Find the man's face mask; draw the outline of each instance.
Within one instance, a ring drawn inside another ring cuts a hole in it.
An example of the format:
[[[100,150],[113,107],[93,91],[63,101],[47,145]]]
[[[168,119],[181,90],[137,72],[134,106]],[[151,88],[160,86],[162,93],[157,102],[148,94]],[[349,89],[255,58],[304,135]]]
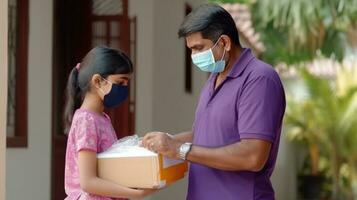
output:
[[[215,48],[221,38],[219,38],[215,44],[209,49],[205,51],[199,53],[193,54],[191,56],[193,63],[201,70],[206,72],[219,73],[223,71],[225,67],[226,64],[224,59],[225,53],[226,52],[224,48],[224,50],[221,60],[217,61],[216,62],[213,54],[212,49]]]

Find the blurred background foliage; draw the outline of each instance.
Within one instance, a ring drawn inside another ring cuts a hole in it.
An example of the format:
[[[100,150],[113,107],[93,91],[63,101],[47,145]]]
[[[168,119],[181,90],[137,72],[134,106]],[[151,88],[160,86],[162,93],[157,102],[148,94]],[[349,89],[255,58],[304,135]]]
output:
[[[339,60],[343,58],[347,46],[356,43],[356,38],[353,38],[349,33],[357,30],[357,0],[263,0],[211,0],[211,2],[220,3],[239,3],[248,5],[251,9],[254,27],[256,32],[260,33],[262,40],[266,47],[266,50],[263,55],[263,59],[270,63],[275,64],[282,62],[289,64],[298,63],[311,60],[316,56],[316,52],[319,51],[326,57],[333,57]]]

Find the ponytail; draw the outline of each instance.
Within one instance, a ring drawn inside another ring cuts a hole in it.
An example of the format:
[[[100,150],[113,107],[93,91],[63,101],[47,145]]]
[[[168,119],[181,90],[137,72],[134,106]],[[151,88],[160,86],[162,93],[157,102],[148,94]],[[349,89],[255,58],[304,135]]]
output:
[[[81,95],[81,91],[78,84],[78,80],[79,68],[75,66],[70,73],[67,84],[66,91],[66,101],[64,111],[64,128],[65,134],[68,134],[70,129],[74,113],[81,105],[82,98]]]

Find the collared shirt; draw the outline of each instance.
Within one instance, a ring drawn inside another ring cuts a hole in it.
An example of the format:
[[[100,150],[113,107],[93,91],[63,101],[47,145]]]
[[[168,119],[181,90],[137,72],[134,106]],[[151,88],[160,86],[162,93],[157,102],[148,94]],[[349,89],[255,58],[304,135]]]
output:
[[[270,179],[277,157],[283,117],[285,110],[285,96],[283,86],[279,77],[275,70],[269,65],[254,57],[250,49],[244,49],[241,55],[232,68],[226,79],[215,89],[215,80],[219,74],[212,74],[206,83],[202,91],[197,108],[193,128],[193,144],[205,147],[220,147],[238,142],[243,139],[258,139],[271,142],[271,149],[269,157],[265,165],[262,170],[258,172],[242,171],[225,171],[194,163],[190,164],[189,185],[187,199],[192,200],[270,200],[274,199],[274,191]]]

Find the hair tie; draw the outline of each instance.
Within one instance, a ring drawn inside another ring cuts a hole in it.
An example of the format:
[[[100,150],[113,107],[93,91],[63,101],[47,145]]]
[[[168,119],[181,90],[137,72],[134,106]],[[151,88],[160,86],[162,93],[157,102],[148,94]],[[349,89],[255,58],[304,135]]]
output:
[[[78,64],[74,67],[79,71],[81,66],[79,65],[82,63],[76,63]]]

